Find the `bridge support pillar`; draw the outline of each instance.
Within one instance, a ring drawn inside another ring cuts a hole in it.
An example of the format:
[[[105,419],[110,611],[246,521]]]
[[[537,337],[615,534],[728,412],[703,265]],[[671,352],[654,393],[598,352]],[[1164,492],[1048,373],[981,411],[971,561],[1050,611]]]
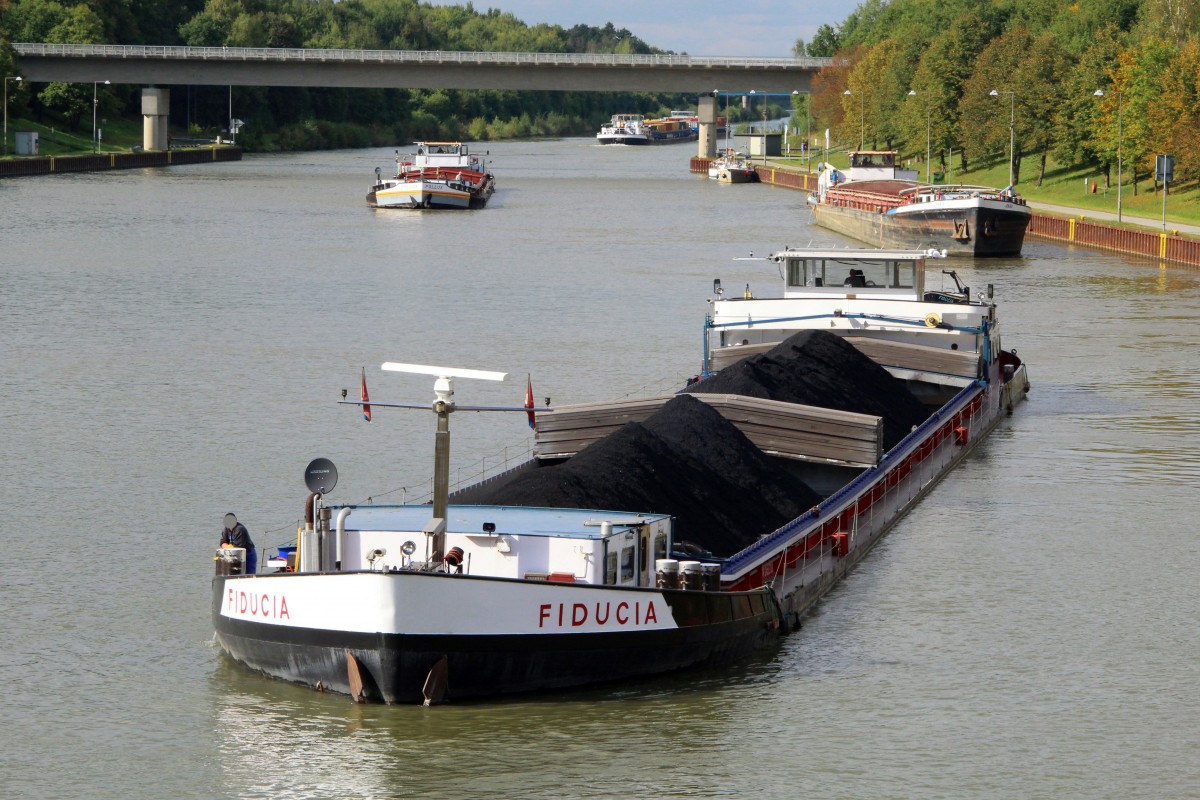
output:
[[[143,148],[148,151],[166,151],[169,146],[168,126],[169,112],[169,89],[165,88],[145,87],[142,91],[143,137]]]
[[[718,135],[717,130],[717,98],[715,93],[700,96],[698,103],[699,138],[698,151],[698,157],[712,159],[716,157]]]

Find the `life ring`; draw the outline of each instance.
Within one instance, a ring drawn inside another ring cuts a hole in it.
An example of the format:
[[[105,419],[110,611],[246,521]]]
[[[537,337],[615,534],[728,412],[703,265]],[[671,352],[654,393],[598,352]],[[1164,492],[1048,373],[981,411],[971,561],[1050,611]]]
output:
[[[931,312],[924,318],[925,325],[930,328],[936,328],[941,323],[941,319],[938,314]]]

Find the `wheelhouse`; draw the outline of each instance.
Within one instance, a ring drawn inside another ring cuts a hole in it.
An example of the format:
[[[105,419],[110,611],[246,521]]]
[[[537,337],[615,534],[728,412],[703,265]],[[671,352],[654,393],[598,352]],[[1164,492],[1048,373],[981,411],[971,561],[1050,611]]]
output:
[[[771,257],[782,265],[785,278],[784,296],[790,298],[842,296],[852,293],[858,296],[911,300],[921,298],[924,288],[925,254],[904,251],[860,250],[832,250],[828,251],[798,250],[785,250]]]

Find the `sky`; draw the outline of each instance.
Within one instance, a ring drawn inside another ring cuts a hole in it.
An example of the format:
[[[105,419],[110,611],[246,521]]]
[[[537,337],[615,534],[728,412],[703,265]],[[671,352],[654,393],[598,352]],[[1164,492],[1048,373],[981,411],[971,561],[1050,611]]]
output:
[[[617,29],[625,28],[653,47],[698,56],[789,57],[798,37],[810,42],[820,24],[828,24],[836,27],[860,4],[859,0],[639,0],[473,0],[474,9],[480,13],[492,8],[511,13],[529,26],[539,23],[557,24],[567,28],[580,23],[600,27],[611,21]],[[432,0],[436,5],[465,5],[466,0]]]

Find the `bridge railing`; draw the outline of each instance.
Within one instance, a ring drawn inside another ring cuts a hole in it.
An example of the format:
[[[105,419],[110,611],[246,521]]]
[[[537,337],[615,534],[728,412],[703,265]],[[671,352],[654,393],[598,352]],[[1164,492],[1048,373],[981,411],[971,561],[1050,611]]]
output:
[[[735,67],[766,69],[817,69],[833,64],[832,58],[774,58],[710,57],[669,54],[596,54],[522,52],[485,52],[264,48],[60,44],[43,43],[13,43],[13,48],[19,56],[177,60],[266,61],[290,62],[305,61],[367,63],[493,64],[499,66],[559,65],[564,66],[588,66]]]

